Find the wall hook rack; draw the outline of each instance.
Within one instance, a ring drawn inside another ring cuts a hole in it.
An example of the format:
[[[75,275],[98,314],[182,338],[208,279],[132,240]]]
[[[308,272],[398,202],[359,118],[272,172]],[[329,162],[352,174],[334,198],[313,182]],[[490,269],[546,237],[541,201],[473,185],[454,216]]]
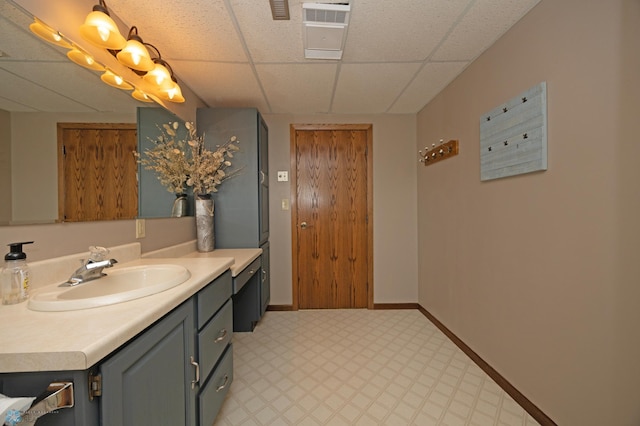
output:
[[[424,151],[420,150],[419,153],[419,162],[422,162],[426,166],[451,157],[457,155],[459,152],[459,140],[450,140],[444,144],[441,139],[439,145],[433,144],[431,148],[425,146]]]

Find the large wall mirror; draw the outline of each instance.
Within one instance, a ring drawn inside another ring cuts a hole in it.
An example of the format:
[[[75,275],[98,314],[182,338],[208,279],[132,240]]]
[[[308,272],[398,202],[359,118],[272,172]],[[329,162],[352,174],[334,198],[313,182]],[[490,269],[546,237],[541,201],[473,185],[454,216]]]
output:
[[[54,223],[59,221],[58,184],[58,123],[121,123],[138,124],[139,107],[152,110],[153,114],[142,114],[146,119],[168,121],[176,118],[173,114],[156,104],[137,102],[128,91],[122,91],[103,84],[96,72],[78,66],[67,59],[65,50],[41,40],[29,31],[29,26],[33,21],[33,15],[11,0],[0,0],[0,37],[3,41],[0,54],[0,161],[0,193],[3,199],[0,205],[0,225],[19,224]],[[145,198],[145,190],[154,193],[146,199],[161,200],[159,211],[147,206],[140,211],[140,217],[168,217],[171,213],[170,203],[173,195],[151,182],[148,188],[142,185],[139,196]],[[146,123],[143,127],[152,129],[162,122]],[[141,173],[140,179],[153,180],[153,175]],[[139,135],[140,139],[150,135]]]

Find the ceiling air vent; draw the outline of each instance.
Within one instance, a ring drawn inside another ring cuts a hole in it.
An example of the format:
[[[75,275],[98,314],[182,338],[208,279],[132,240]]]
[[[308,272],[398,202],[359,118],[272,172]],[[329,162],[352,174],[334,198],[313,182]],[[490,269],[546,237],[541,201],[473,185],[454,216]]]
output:
[[[350,8],[349,4],[309,3],[303,3],[303,34],[304,40],[305,58],[310,59],[330,59],[337,60],[341,59],[345,41],[349,17]]]
[[[288,0],[269,0],[270,5],[272,13],[273,20],[290,20]]]

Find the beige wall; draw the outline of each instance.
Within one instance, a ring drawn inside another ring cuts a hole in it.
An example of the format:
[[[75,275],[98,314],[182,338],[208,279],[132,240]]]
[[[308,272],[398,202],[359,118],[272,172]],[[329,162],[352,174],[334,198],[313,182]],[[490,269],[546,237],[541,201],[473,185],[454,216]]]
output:
[[[4,223],[9,223],[11,216],[11,128],[10,113],[0,109],[0,194],[3,194],[0,204],[0,226]]]
[[[417,302],[416,170],[417,154],[414,148],[416,123],[414,115],[381,115],[351,116],[325,115],[264,115],[269,128],[270,221],[271,263],[271,305],[292,305],[291,250],[291,211],[282,211],[281,199],[290,199],[290,182],[277,182],[276,175],[277,170],[290,171],[290,124],[313,123],[373,123],[374,250],[374,303]]]
[[[418,114],[418,145],[443,137],[460,139],[460,155],[418,171],[419,251],[419,302],[560,425],[640,425],[640,336],[640,263],[637,255],[640,242],[640,168],[637,164],[640,154],[640,3],[636,0],[544,0]],[[542,81],[547,81],[548,107],[548,171],[480,183],[479,150],[479,116]]]
[[[0,226],[0,249],[6,249],[6,244],[23,241],[35,241],[32,245],[25,246],[24,250],[30,262],[77,253],[86,252],[91,245],[109,247],[134,242],[139,242],[143,253],[155,250],[195,239],[195,219],[191,217],[179,218],[145,219],[146,237],[139,239],[135,239],[135,220],[127,220],[73,223],[47,224],[23,226]],[[0,252],[1,256],[7,252]]]

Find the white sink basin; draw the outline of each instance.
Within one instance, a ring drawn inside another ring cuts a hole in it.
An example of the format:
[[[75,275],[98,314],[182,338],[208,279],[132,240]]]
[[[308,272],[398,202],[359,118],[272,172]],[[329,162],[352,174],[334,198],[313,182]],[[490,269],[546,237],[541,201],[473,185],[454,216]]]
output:
[[[123,302],[147,296],[161,292],[181,284],[190,278],[190,273],[184,266],[169,264],[159,264],[157,265],[142,265],[109,270],[105,270],[107,276],[72,287],[49,286],[33,293],[28,302],[28,309],[39,311],[67,311],[99,307]]]

